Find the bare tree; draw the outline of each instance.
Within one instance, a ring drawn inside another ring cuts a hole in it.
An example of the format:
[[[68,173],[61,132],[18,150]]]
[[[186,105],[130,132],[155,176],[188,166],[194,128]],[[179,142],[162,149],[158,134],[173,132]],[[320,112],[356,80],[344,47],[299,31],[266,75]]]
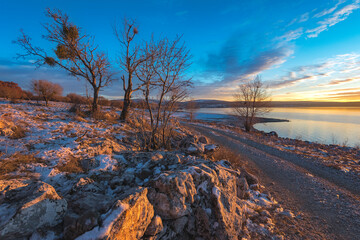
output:
[[[34,94],[35,94],[40,98],[42,98],[45,102],[46,106],[48,106],[48,101],[53,99],[55,96],[59,96],[62,94],[63,90],[63,88],[58,84],[53,83],[46,80],[33,80],[31,83],[31,88]]]
[[[47,33],[43,38],[56,45],[53,56],[50,55],[50,51],[46,51],[39,47],[34,46],[31,42],[31,38],[21,31],[22,35],[14,42],[24,49],[24,54],[18,54],[18,57],[30,57],[35,58],[35,63],[37,67],[39,67],[45,64],[52,66],[57,66],[65,70],[70,74],[80,79],[84,79],[92,86],[93,90],[92,112],[96,112],[98,109],[98,97],[100,89],[106,86],[108,86],[113,79],[113,75],[110,70],[110,64],[107,56],[103,53],[98,51],[98,45],[94,45],[94,37],[85,34],[80,32],[80,28],[74,24],[70,22],[68,16],[59,10],[53,9],[55,10],[46,9],[46,16],[49,18],[49,22],[43,25]]]
[[[170,140],[173,130],[170,123],[172,115],[177,109],[177,103],[183,100],[187,97],[187,90],[191,85],[191,80],[185,76],[185,72],[190,65],[190,54],[184,44],[180,42],[181,37],[177,37],[174,41],[165,38],[157,42],[153,40],[144,46],[142,53],[144,61],[140,64],[136,72],[137,76],[142,83],[141,88],[145,100],[145,104],[150,120],[150,131],[149,144],[150,148],[155,148],[164,147],[169,148]]]
[[[268,92],[266,87],[262,81],[259,75],[252,80],[239,86],[238,92],[234,96],[236,103],[234,110],[237,116],[239,116],[243,122],[243,126],[248,133],[252,128],[255,123],[256,118],[270,111],[270,96]]]
[[[115,34],[120,44],[121,48],[121,53],[118,60],[120,68],[126,73],[120,77],[123,83],[124,97],[122,112],[119,119],[124,121],[127,119],[128,115],[131,105],[131,98],[133,93],[141,88],[141,85],[134,89],[133,86],[133,77],[135,76],[135,72],[137,68],[144,60],[139,53],[140,46],[136,44],[133,41],[135,37],[138,33],[138,29],[134,20],[124,18],[123,29],[121,32],[115,25],[114,30]]]
[[[196,113],[199,108],[199,107],[195,100],[191,99],[193,100],[188,101],[186,105],[186,108],[189,114],[189,120],[192,121],[194,120],[195,116]]]

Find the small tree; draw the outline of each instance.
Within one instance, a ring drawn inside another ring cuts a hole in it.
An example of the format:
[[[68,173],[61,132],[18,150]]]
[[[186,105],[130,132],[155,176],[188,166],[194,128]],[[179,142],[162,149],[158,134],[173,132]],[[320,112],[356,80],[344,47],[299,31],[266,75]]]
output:
[[[243,122],[243,124],[245,131],[249,132],[252,128],[255,123],[257,117],[261,116],[261,115],[270,111],[270,96],[268,92],[266,87],[262,81],[259,75],[252,80],[239,86],[238,92],[234,96],[236,103],[234,110],[237,116],[239,116]]]
[[[42,98],[45,102],[46,106],[48,106],[48,101],[53,99],[55,96],[59,96],[62,94],[63,88],[58,84],[53,83],[46,80],[33,80],[31,83],[31,88],[34,93],[35,94],[40,98]]]
[[[94,38],[81,32],[79,27],[69,21],[69,19],[67,15],[58,10],[54,10],[46,9],[46,16],[50,19],[48,23],[43,25],[47,33],[43,38],[56,45],[51,57],[50,51],[46,51],[39,47],[35,47],[31,42],[31,38],[24,33],[14,42],[24,49],[24,54],[18,54],[18,57],[30,57],[35,58],[35,63],[37,67],[46,64],[53,67],[57,66],[65,70],[71,75],[76,77],[79,79],[85,79],[91,86],[93,90],[92,112],[96,112],[98,109],[98,98],[100,89],[106,86],[108,86],[113,79],[113,75],[110,71],[110,64],[107,56],[103,53],[98,51],[98,46],[94,44]]]
[[[8,99],[19,99],[23,97],[24,96],[24,92],[16,83],[12,82],[6,82],[0,81],[0,97],[2,97]]]
[[[173,114],[177,109],[177,103],[183,100],[187,97],[187,90],[191,85],[191,80],[184,75],[190,64],[190,54],[185,45],[180,43],[181,38],[179,37],[172,41],[164,39],[157,42],[153,41],[145,45],[142,51],[144,61],[140,65],[136,72],[137,76],[142,83],[141,88],[145,101],[145,107],[148,113],[150,120],[150,136],[147,142],[150,148],[157,148],[162,147],[169,148],[170,138],[172,134],[172,130],[170,122]]]
[[[195,100],[191,100],[187,102],[186,107],[187,110],[189,114],[189,120],[192,121],[194,120],[195,116],[196,113],[199,108],[199,107]]]
[[[132,94],[140,89],[142,85],[140,85],[133,89],[133,79],[136,73],[135,73],[139,65],[147,59],[145,58],[150,56],[144,55],[139,54],[140,46],[134,43],[134,39],[138,32],[138,28],[135,21],[125,18],[122,31],[114,27],[114,31],[117,38],[120,44],[121,48],[121,53],[118,59],[119,64],[121,69],[126,73],[120,77],[123,83],[124,96],[123,105],[122,111],[120,115],[120,120],[124,121],[127,119],[131,105]]]

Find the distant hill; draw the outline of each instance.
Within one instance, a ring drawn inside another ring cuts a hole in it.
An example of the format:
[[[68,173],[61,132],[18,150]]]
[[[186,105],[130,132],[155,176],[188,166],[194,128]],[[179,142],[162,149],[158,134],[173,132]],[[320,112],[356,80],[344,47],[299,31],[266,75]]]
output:
[[[292,101],[288,102],[282,101],[274,101],[270,103],[272,107],[360,107],[360,102],[323,102],[303,101]],[[194,101],[198,107],[203,108],[222,108],[233,107],[235,104],[235,102],[230,101],[216,100],[212,100],[203,99],[199,100],[194,100]],[[182,107],[186,107],[187,102],[183,102],[179,105]]]

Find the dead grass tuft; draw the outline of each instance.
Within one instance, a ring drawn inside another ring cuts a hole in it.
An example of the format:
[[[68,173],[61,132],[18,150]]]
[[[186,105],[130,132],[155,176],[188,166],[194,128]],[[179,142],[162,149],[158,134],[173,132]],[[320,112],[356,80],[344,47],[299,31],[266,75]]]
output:
[[[101,120],[106,121],[113,124],[117,123],[118,118],[119,120],[119,116],[115,111],[105,112],[104,112],[100,110],[99,111],[92,113],[92,117],[96,120]]]
[[[83,173],[84,171],[84,170],[81,165],[80,159],[76,157],[72,156],[71,156],[69,160],[64,163],[58,164],[56,167],[59,171],[69,173]]]
[[[21,126],[19,126],[21,125],[17,126],[12,129],[13,131],[13,132],[9,138],[14,139],[19,139],[25,137],[26,135],[27,130]]]
[[[12,176],[10,177],[6,175],[8,174],[16,171],[21,167],[22,167],[27,164],[39,163],[43,163],[45,162],[41,158],[37,158],[32,155],[23,154],[19,153],[16,153],[6,159],[1,160],[0,163],[0,179],[3,179],[16,178],[16,176]]]
[[[214,152],[210,157],[213,161],[227,160],[228,161],[232,164],[233,167],[243,167],[243,161],[239,154],[234,153],[233,151],[228,148],[221,146],[220,145],[219,149]]]

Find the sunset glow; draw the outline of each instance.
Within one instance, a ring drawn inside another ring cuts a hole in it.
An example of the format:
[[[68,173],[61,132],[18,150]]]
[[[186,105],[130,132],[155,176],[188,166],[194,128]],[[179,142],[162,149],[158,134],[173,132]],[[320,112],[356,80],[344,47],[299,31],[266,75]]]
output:
[[[33,34],[35,40],[41,42],[42,29],[38,26],[45,21],[43,12],[46,7],[55,7],[67,12],[85,31],[94,35],[96,42],[101,43],[101,47],[115,64],[119,49],[111,27],[125,16],[136,18],[139,26],[139,39],[147,39],[150,35],[161,36],[165,33],[171,38],[178,34],[183,34],[183,39],[191,50],[193,63],[187,74],[193,79],[192,98],[199,99],[233,100],[233,94],[239,84],[250,79],[259,74],[268,85],[275,101],[360,101],[360,31],[358,27],[360,20],[359,10],[360,4],[358,0],[308,1],[247,1],[239,3],[238,1],[213,1],[211,5],[206,1],[125,1],[108,1],[106,8],[101,1],[78,1],[69,5],[70,1],[55,2],[41,1],[17,1],[2,2],[0,18],[5,33],[0,40],[2,51],[0,62],[0,80],[13,81],[26,89],[32,79],[44,78],[64,85],[64,94],[71,92],[83,92],[86,83],[77,81],[58,69],[46,68],[34,70],[30,60],[14,60],[19,49],[11,43],[18,35],[20,29]],[[109,99],[116,99],[123,94],[121,84],[115,82],[112,86],[104,90],[101,94]]]

